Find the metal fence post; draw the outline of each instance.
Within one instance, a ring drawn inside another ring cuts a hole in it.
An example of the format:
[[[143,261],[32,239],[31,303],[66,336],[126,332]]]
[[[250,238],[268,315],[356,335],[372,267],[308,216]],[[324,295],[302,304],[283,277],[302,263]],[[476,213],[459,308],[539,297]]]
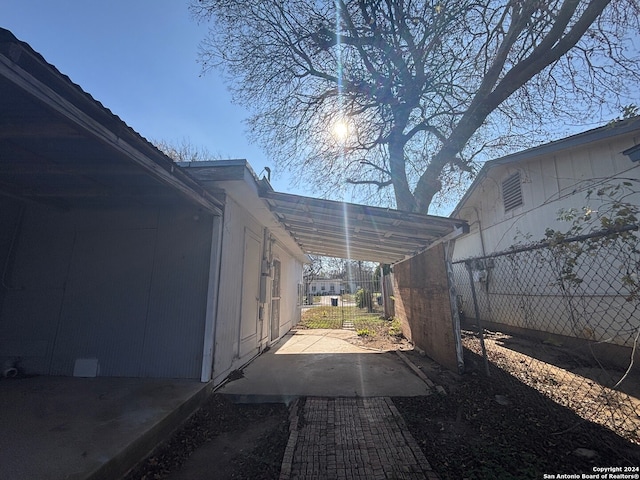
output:
[[[478,327],[478,332],[479,334],[484,363],[486,375],[490,377],[490,372],[487,354],[485,345],[484,336],[484,331],[480,317],[476,293],[472,270],[471,266],[469,262],[464,262],[468,272],[471,289],[472,298],[474,307],[475,316]]]

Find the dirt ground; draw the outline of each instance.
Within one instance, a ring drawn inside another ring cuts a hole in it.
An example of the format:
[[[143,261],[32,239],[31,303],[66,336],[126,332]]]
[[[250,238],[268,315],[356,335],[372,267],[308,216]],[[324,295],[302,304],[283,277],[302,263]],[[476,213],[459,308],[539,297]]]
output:
[[[397,351],[395,350],[406,351],[414,349],[414,345],[401,335],[397,335],[389,334],[389,326],[372,323],[366,328],[372,333],[368,335],[358,335],[356,331],[352,331],[352,335],[345,337],[345,330],[337,330],[340,333],[339,338],[344,339],[350,343],[364,348],[379,351]]]
[[[404,353],[435,383],[445,387],[446,395],[438,394],[425,397],[393,399],[427,458],[443,480],[454,479],[542,479],[544,474],[572,474],[593,473],[593,468],[600,466],[640,466],[640,447],[598,424],[587,421],[572,410],[557,403],[525,384],[502,375],[487,378],[481,370],[472,370],[461,376],[453,375],[414,351]],[[465,359],[468,364],[482,365],[481,359],[467,349]]]
[[[124,480],[133,480],[186,479],[195,480],[216,478],[216,480],[273,479],[278,478],[283,457],[289,434],[289,413],[285,404],[272,404],[242,405],[234,404],[221,395],[214,394],[203,407],[199,410],[169,439],[161,445],[126,476]],[[185,463],[192,455],[206,457],[205,470],[197,469],[203,462],[194,462],[196,467]]]
[[[640,444],[640,371],[638,367],[627,370],[604,365],[593,358],[564,347],[502,333],[487,331],[484,336],[487,353],[493,367],[493,375],[501,377],[501,381],[507,382],[524,383],[555,402],[569,408],[581,417],[606,427],[634,443]],[[476,334],[469,331],[463,331],[463,345],[473,352],[481,356],[481,346]],[[484,366],[474,364],[476,368],[484,371]],[[470,364],[475,361],[470,357]]]
[[[587,420],[570,408],[553,401],[549,396],[523,382],[516,376],[505,373],[495,374],[488,378],[484,375],[482,359],[470,349],[465,349],[465,360],[469,370],[463,375],[452,374],[412,348],[410,343],[400,337],[379,335],[364,338],[354,335],[350,341],[368,348],[393,350],[400,349],[440,388],[438,393],[422,397],[398,397],[392,398],[414,437],[434,469],[443,480],[478,479],[542,479],[544,474],[570,474],[593,473],[593,468],[603,466],[640,467],[640,446],[602,426]],[[220,479],[277,479],[288,438],[288,409],[283,405],[233,405],[217,394],[171,439],[127,476],[126,480],[143,479],[215,478]],[[180,476],[180,467],[191,454],[217,459],[206,476]],[[522,348],[518,355],[499,355],[492,359],[517,372],[517,366],[527,365]],[[261,434],[255,434],[255,425],[262,425]],[[570,391],[559,389],[562,395],[570,395]],[[548,376],[556,381],[562,377]],[[497,345],[501,340],[493,338]]]

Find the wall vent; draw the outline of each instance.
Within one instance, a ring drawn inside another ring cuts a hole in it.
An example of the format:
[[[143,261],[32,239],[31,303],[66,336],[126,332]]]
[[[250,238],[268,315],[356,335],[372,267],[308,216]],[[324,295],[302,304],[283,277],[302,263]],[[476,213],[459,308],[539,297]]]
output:
[[[522,192],[520,176],[520,172],[516,172],[505,179],[502,183],[502,194],[505,213],[506,212],[513,209],[523,204]]]

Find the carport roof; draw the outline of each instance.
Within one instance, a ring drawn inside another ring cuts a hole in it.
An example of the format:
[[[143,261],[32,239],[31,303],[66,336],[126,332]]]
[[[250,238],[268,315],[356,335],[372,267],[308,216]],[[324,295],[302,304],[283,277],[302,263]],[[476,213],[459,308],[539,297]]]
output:
[[[462,220],[329,200],[276,192],[266,179],[259,180],[245,159],[220,161],[179,163],[188,173],[206,187],[211,188],[215,182],[240,180],[255,183],[258,194],[274,216],[304,253],[309,254],[393,264],[411,257],[437,244],[468,232],[468,224]]]
[[[260,195],[267,201],[271,210],[304,251],[309,254],[372,261],[388,264],[393,264],[411,257],[438,243],[454,238],[468,231],[467,222],[453,221],[447,218],[363,205],[307,197],[276,192],[265,188]]]

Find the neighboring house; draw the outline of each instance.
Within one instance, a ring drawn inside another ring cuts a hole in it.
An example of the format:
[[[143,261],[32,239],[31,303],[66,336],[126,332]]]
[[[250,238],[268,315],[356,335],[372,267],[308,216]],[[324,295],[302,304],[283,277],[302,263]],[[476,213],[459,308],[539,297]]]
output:
[[[585,194],[595,184],[616,183],[615,178],[631,178],[640,180],[640,163],[632,161],[629,154],[637,151],[637,146],[640,142],[640,117],[634,117],[497,159],[485,163],[476,178],[454,210],[450,217],[468,220],[470,233],[456,240],[453,261],[505,250],[517,243],[544,239],[545,228],[566,229],[566,223],[558,220],[558,210],[573,208],[581,210],[586,204]]]
[[[568,231],[569,223],[559,220],[558,211],[573,208],[580,211],[587,206],[597,210],[599,205],[596,195],[587,201],[588,191],[629,180],[633,183],[640,178],[640,164],[637,160],[640,141],[640,117],[634,117],[497,159],[485,163],[475,180],[450,216],[466,220],[470,227],[470,233],[456,239],[453,256],[454,266],[456,261],[489,255],[509,250],[512,246],[543,240],[547,228]],[[609,339],[613,336],[594,309],[593,317],[580,319],[590,328],[579,329],[566,327],[570,320],[562,317],[558,296],[548,293],[554,279],[538,280],[537,291],[515,292],[517,278],[504,280],[505,288],[499,293],[495,291],[498,282],[497,271],[489,259],[484,267],[473,273],[482,320],[493,322],[492,328],[503,326],[538,328],[543,327],[527,325],[525,312],[530,304],[528,297],[542,305],[541,298],[546,297],[546,314],[555,319],[544,326],[547,332],[558,333],[596,340]],[[620,294],[612,291],[611,285],[618,281],[603,274],[600,285],[590,285],[594,297],[619,295],[618,304],[623,305],[625,301]],[[455,279],[462,297],[464,313],[467,317],[474,317],[473,302],[465,286],[469,281],[463,272]],[[637,193],[626,198],[628,202],[640,204],[640,197]],[[629,337],[622,339],[613,338],[612,342],[628,343]],[[522,266],[514,265],[513,271],[526,271]],[[510,303],[504,300],[509,296],[514,300]],[[638,191],[640,182],[633,187]]]
[[[314,279],[309,286],[309,292],[313,295],[338,295],[346,293],[355,293],[359,287],[358,282],[339,279]]]
[[[315,279],[310,283],[309,288],[309,292],[313,295],[339,295],[345,292],[345,287],[342,280],[338,279]]]

